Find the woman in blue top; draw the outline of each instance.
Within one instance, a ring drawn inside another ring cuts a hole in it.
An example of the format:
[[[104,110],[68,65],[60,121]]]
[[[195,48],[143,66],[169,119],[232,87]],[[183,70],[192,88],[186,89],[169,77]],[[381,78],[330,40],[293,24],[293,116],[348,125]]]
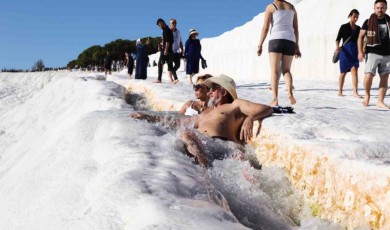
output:
[[[353,93],[354,97],[361,98],[361,97],[358,93],[358,70],[359,66],[358,53],[357,41],[360,31],[360,27],[356,25],[356,23],[359,17],[359,12],[355,9],[353,9],[348,16],[349,22],[345,24],[341,25],[336,40],[336,48],[335,52],[339,52],[340,63],[340,67],[339,86],[338,96],[343,96],[343,88],[345,77],[348,72],[351,72],[352,77],[353,89]],[[340,48],[340,42],[343,38],[343,46],[344,47]]]
[[[190,29],[189,36],[188,40],[186,41],[185,48],[186,68],[186,74],[188,74],[190,78],[190,83],[193,84],[192,79],[192,78],[195,74],[199,72],[199,63],[200,59],[204,60],[201,54],[201,47],[200,40],[196,37],[200,34],[194,29]]]

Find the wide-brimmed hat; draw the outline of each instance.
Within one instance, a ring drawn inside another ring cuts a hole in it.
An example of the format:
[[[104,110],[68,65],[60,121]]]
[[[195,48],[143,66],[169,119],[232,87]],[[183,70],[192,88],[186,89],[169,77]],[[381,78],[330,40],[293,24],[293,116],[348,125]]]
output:
[[[190,37],[192,34],[200,35],[199,34],[195,29],[190,29],[189,34]]]
[[[201,84],[203,84],[210,88],[211,88],[212,84],[214,83],[219,85],[229,92],[233,99],[237,99],[236,85],[233,79],[223,74],[220,75],[215,77],[212,77],[208,79]]]

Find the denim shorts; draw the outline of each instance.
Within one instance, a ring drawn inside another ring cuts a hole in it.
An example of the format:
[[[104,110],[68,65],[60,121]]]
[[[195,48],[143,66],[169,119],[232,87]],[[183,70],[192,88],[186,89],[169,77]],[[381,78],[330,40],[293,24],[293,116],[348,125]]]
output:
[[[368,53],[365,60],[365,73],[370,73],[374,75],[374,77],[377,71],[377,69],[380,76],[385,75],[390,73],[390,55],[387,55],[385,56],[372,53]]]
[[[290,56],[294,56],[295,54],[295,42],[289,40],[283,39],[272,39],[274,40],[269,40],[269,43],[268,52],[282,53],[282,54]]]

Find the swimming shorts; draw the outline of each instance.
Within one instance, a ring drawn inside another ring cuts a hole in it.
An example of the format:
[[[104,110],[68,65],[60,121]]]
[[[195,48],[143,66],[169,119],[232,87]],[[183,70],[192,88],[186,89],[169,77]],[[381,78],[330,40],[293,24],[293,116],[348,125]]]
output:
[[[269,45],[268,50],[270,54],[272,52],[277,53],[281,53],[285,55],[292,56],[296,55],[295,54],[295,42],[289,40],[283,39],[274,39],[269,41]]]

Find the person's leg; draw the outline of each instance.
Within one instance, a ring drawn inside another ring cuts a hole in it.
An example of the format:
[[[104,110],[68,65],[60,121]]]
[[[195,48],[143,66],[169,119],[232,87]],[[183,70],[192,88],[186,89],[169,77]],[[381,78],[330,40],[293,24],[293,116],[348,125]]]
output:
[[[374,75],[371,73],[366,73],[365,75],[364,82],[364,86],[365,94],[363,102],[362,101],[363,106],[368,106],[369,104],[370,97],[370,93],[372,85],[372,83]]]
[[[344,72],[345,73],[340,73],[339,80],[339,87],[338,96],[344,96],[343,93],[343,88],[345,80],[346,73]]]
[[[175,78],[175,75],[173,75],[173,61],[172,54],[168,54],[167,60],[165,61],[167,61],[168,71],[168,75],[171,83],[175,83],[175,81],[173,81],[177,79],[174,79],[172,77],[172,74]]]
[[[384,103],[384,99],[387,92],[388,84],[389,74],[385,74],[380,76],[379,91],[379,95],[378,100],[377,107],[388,109],[390,109],[389,106],[388,106]]]
[[[180,67],[180,53],[174,53],[173,56],[174,54],[173,58],[174,66],[173,68],[174,72],[178,72],[177,71]]]
[[[189,75],[189,80],[191,85],[193,85],[192,77],[196,74],[192,73]]]
[[[290,100],[290,104],[292,105],[296,103],[296,101],[293,95],[293,81],[291,71],[291,67],[294,56],[287,55],[283,55],[282,58],[282,71],[285,81],[289,99]]]
[[[278,106],[278,88],[279,82],[280,68],[280,64],[282,59],[282,55],[283,54],[279,53],[270,52],[269,55],[271,71],[271,85],[273,96],[273,100],[270,104],[270,106]]]
[[[173,56],[173,65],[171,73],[173,75],[173,79],[174,79],[173,83],[175,83],[175,84],[179,82],[177,75],[177,71],[180,66],[180,54],[174,53]]]
[[[353,91],[353,96],[357,98],[361,98],[361,97],[358,92],[358,68],[354,67],[352,67],[351,71],[352,79],[353,89],[354,93]]]
[[[162,81],[163,64],[163,57],[164,56],[160,55],[157,66],[158,66],[158,79],[152,82],[155,83],[161,83]]]

